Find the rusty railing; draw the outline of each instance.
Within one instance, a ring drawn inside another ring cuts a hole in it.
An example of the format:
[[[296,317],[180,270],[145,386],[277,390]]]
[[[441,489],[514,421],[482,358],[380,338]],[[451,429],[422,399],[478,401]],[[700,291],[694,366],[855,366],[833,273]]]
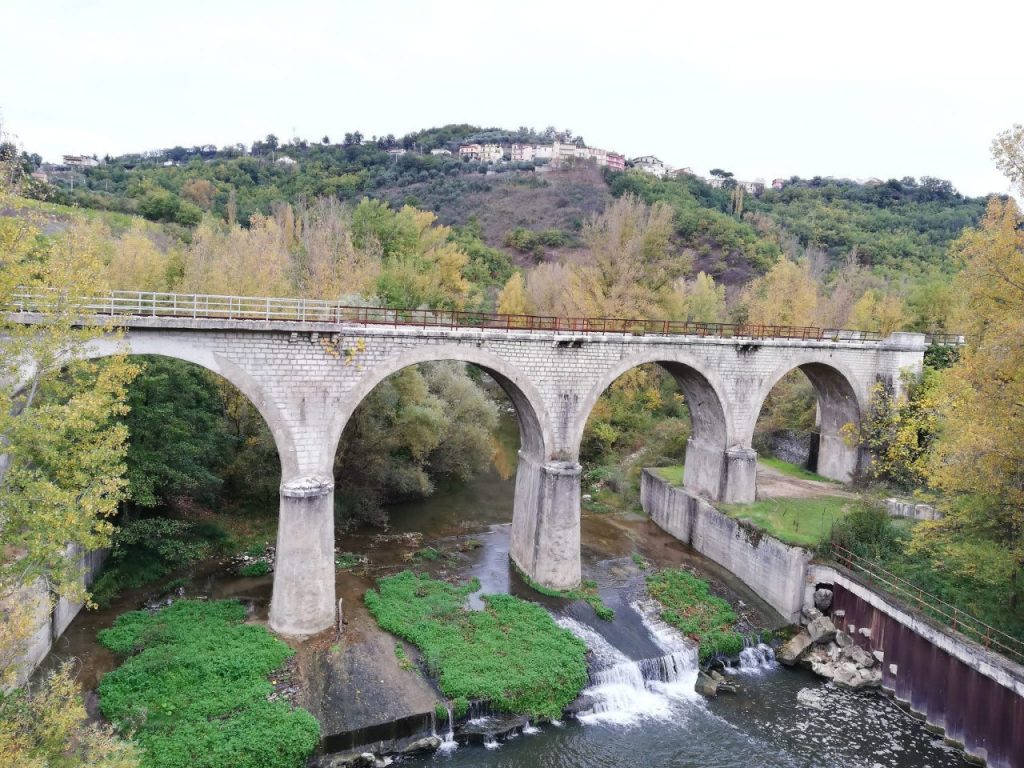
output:
[[[1024,641],[992,626],[962,609],[935,596],[868,559],[860,556],[837,544],[831,544],[832,556],[838,563],[853,572],[865,576],[869,583],[882,585],[885,590],[894,596],[908,600],[913,607],[953,630],[1018,663],[1024,663]]]
[[[164,293],[144,291],[113,291],[104,296],[84,297],[63,304],[72,306],[76,311],[111,316],[310,322],[357,325],[408,326],[426,328],[467,328],[559,332],[582,334],[605,333],[640,335],[682,335],[702,337],[757,339],[773,338],[824,341],[879,341],[882,337],[878,332],[808,326],[718,323],[620,318],[595,318],[505,314],[470,311],[347,306],[329,301],[310,299]],[[54,294],[16,294],[11,310],[17,312],[49,312],[60,301]],[[935,343],[962,343],[962,337],[946,334],[949,340]]]

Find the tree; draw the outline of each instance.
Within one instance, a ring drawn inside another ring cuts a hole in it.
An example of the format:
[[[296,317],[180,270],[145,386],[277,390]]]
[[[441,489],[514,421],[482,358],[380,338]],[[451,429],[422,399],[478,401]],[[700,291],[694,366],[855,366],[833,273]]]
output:
[[[580,315],[626,318],[650,318],[664,313],[663,304],[671,298],[671,287],[674,280],[689,269],[690,264],[676,252],[672,245],[673,215],[671,207],[662,201],[649,207],[637,197],[627,194],[613,202],[602,215],[593,218],[584,225],[582,238],[589,251],[589,260],[582,266],[572,268],[568,298]]]
[[[807,262],[799,263],[783,258],[777,262],[767,274],[752,281],[744,292],[744,302],[747,312],[747,321],[754,324],[807,326],[813,322],[818,302],[819,285],[810,274]]]
[[[735,175],[733,173],[719,168],[715,168],[709,171],[710,175],[718,178],[727,179],[731,178]]]
[[[141,507],[154,507],[169,502],[173,496],[188,495],[208,504],[220,486],[220,469],[230,458],[232,441],[226,430],[222,401],[211,375],[194,365],[176,360],[156,357],[148,360],[142,372],[129,389],[128,403],[130,410],[123,420],[131,436],[126,457],[129,498]]]
[[[16,289],[39,294],[48,311],[35,326],[22,326],[0,315],[0,553],[0,691],[0,750],[0,762],[6,765],[45,766],[97,765],[106,768],[127,768],[138,763],[133,750],[106,730],[87,725],[76,685],[67,667],[32,689],[10,690],[25,674],[22,663],[26,641],[39,629],[38,615],[48,616],[53,595],[77,600],[86,598],[76,563],[66,556],[70,545],[89,551],[109,544],[112,527],[109,520],[125,495],[124,464],[127,432],[117,419],[125,413],[126,388],[137,370],[123,358],[113,358],[100,365],[84,361],[85,344],[107,329],[78,325],[78,311],[69,297],[88,295],[102,288],[102,228],[76,221],[67,231],[47,241],[26,219],[0,218],[0,306],[9,307]]]
[[[682,319],[691,322],[721,322],[726,316],[725,286],[717,286],[713,277],[701,271],[694,280],[681,283],[679,289],[683,303]]]
[[[175,259],[171,254],[164,253],[148,235],[148,230],[143,222],[135,221],[130,229],[119,237],[110,239],[111,254],[106,269],[106,283],[113,289],[159,291],[170,290]],[[181,257],[175,253],[174,257]]]
[[[860,330],[874,331],[886,336],[905,327],[907,318],[903,300],[898,296],[892,293],[882,293],[874,289],[870,289],[856,302],[852,308],[849,322],[853,328]]]
[[[502,314],[517,315],[525,315],[530,314],[530,306],[526,294],[526,286],[521,272],[516,272],[509,279],[498,296],[497,311]]]
[[[992,143],[992,153],[998,167],[1011,182],[1017,186],[1019,192],[1024,196],[1024,125],[1016,124],[1010,128],[1000,133]]]
[[[1012,200],[1001,201],[993,198],[980,228],[967,230],[954,246],[965,267],[957,279],[957,288],[966,295],[968,324],[965,328],[968,342],[959,362],[945,373],[939,399],[943,420],[930,468],[930,483],[947,493],[961,495],[971,502],[954,506],[941,525],[928,526],[923,533],[964,531],[990,536],[1001,543],[1013,559],[1011,578],[1015,603],[1019,598],[1018,574],[1024,565],[1024,442],[1019,438],[1024,431],[1024,228],[1019,209]]]

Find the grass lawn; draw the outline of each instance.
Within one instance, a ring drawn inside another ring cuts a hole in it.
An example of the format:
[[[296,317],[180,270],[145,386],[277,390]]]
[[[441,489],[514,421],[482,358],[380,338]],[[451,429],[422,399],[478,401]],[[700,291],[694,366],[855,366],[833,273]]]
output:
[[[772,457],[766,457],[758,456],[758,463],[771,468],[787,476],[808,480],[837,484],[835,481],[810,471],[797,465]]]
[[[717,507],[733,518],[749,520],[769,534],[789,544],[812,547],[829,537],[833,523],[845,516],[856,500],[831,496],[813,498],[783,498],[759,501],[748,504],[721,504]]]
[[[673,465],[675,466],[658,467],[652,468],[652,471],[663,480],[674,485],[682,485],[684,469],[684,465]]]

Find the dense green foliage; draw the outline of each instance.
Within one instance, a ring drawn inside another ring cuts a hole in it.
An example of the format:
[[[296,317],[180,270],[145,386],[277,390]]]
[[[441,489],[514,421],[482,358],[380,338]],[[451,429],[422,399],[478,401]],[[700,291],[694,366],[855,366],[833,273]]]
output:
[[[824,249],[832,266],[840,266],[849,254],[855,254],[859,263],[873,267],[889,276],[927,273],[935,267],[950,272],[954,264],[948,255],[948,247],[964,228],[975,225],[984,213],[985,198],[965,198],[947,181],[924,176],[920,181],[910,178],[867,184],[832,179],[792,180],[780,191],[767,190],[762,197],[749,203],[749,210],[766,214],[803,245]]]
[[[682,569],[668,569],[649,575],[646,579],[648,593],[662,605],[661,618],[698,643],[700,660],[704,661],[718,654],[729,656],[736,656],[743,649],[743,636],[732,628],[737,619],[735,612],[725,600],[712,594],[707,582]]]
[[[962,531],[958,537],[914,537],[912,532],[923,524],[904,520],[894,521],[880,504],[857,504],[834,528],[832,541],[909,582],[907,588],[916,596],[914,590],[919,589],[1015,637],[1024,637],[1024,609],[1014,606],[1013,598],[1016,587],[1012,579],[1013,562],[1005,548],[983,533]],[[882,588],[895,593],[898,599],[909,600],[901,588],[894,589],[892,584],[880,584]],[[939,622],[948,623],[948,618],[937,616]],[[912,607],[920,607],[910,599]]]
[[[123,419],[131,436],[126,460],[130,499],[138,506],[152,507],[167,503],[172,496],[188,495],[204,503],[210,503],[221,483],[220,470],[233,446],[224,415],[224,405],[211,374],[192,364],[168,358],[148,358],[142,372],[130,386],[128,402],[131,409]]]
[[[382,628],[418,646],[431,672],[437,676],[443,694],[456,701],[487,700],[495,710],[555,719],[561,717],[563,709],[580,693],[587,680],[585,645],[568,631],[558,627],[544,608],[508,595],[484,595],[485,610],[473,611],[463,608],[466,596],[479,587],[474,581],[460,587],[407,572],[378,580],[378,589],[366,592],[365,603]]]
[[[120,667],[104,676],[99,687],[102,713],[122,729],[134,731],[134,738],[144,751],[142,765],[153,768],[279,768],[304,765],[319,741],[319,725],[309,713],[291,708],[286,702],[266,700],[273,688],[268,678],[293,652],[263,628],[244,624],[245,608],[236,601],[180,601],[156,613],[141,611],[122,614],[110,629],[99,632],[100,643],[126,659]]]
[[[407,368],[380,383],[356,410],[345,431],[336,461],[336,497],[345,516],[383,522],[387,519],[383,507],[384,502],[432,494],[437,479],[446,477],[464,481],[488,465],[493,452],[492,437],[498,421],[498,408],[488,393],[469,377],[463,364],[445,362]]]
[[[209,523],[199,524],[161,517],[150,517],[126,522],[119,526],[113,534],[111,552],[102,573],[91,588],[93,601],[100,606],[109,605],[123,590],[140,587],[157,580],[178,568],[187,566],[228,549],[231,545],[227,535],[219,526]]]

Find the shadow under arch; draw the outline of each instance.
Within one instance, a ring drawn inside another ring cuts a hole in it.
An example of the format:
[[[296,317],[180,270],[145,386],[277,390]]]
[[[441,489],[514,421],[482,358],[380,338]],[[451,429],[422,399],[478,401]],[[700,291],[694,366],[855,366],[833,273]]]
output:
[[[684,486],[695,493],[716,500],[724,498],[728,495],[728,464],[726,452],[736,441],[733,434],[730,404],[724,396],[724,388],[716,373],[708,368],[695,356],[682,352],[676,353],[663,350],[625,359],[607,371],[589,392],[580,407],[578,421],[568,442],[578,452],[589,416],[601,395],[621,376],[631,370],[645,364],[656,364],[672,376],[686,399],[690,414],[692,431],[687,447],[684,469]]]
[[[756,422],[772,389],[788,374],[795,370],[803,372],[813,387],[817,401],[817,418],[819,433],[816,470],[819,475],[843,482],[850,482],[860,468],[861,451],[857,447],[848,445],[843,434],[843,427],[848,424],[859,425],[867,408],[866,391],[859,383],[857,378],[848,367],[832,359],[822,359],[820,355],[809,354],[805,358],[789,362],[774,371],[765,381],[742,437],[749,442],[753,437]]]
[[[390,376],[410,366],[422,363],[453,361],[471,364],[481,369],[495,380],[512,402],[515,408],[520,429],[521,451],[536,461],[544,461],[553,451],[553,437],[543,399],[532,383],[507,361],[481,349],[454,344],[442,344],[423,348],[409,349],[391,358],[374,364],[373,369],[348,393],[331,426],[330,443],[336,452],[346,425],[361,402],[382,382]]]
[[[123,338],[100,338],[89,341],[85,346],[83,355],[87,360],[118,355],[162,357],[192,363],[220,376],[236,388],[250,401],[267,425],[273,437],[281,465],[282,479],[296,476],[298,469],[295,447],[291,435],[285,428],[282,416],[269,401],[258,382],[248,373],[234,362],[212,351],[164,337],[133,336],[129,331]]]

